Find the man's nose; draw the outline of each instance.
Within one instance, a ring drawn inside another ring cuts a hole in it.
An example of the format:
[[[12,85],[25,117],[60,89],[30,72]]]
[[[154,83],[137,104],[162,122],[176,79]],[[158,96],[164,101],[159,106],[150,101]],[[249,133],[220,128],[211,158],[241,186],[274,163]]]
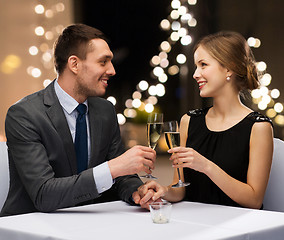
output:
[[[106,73],[111,76],[113,76],[117,73],[116,72],[112,63],[110,61],[110,66],[107,71]]]

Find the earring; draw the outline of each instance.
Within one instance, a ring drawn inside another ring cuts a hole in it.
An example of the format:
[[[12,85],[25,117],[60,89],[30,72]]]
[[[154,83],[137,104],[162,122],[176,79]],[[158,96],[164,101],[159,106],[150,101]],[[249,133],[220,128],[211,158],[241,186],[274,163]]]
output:
[[[228,82],[229,80],[230,82],[230,76],[229,76],[226,78]]]

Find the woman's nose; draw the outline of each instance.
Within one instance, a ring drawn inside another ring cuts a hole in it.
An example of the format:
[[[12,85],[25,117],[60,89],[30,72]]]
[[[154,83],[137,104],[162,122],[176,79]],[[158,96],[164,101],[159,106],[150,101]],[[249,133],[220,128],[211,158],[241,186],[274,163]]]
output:
[[[193,75],[193,77],[195,80],[199,79],[201,75],[199,70],[197,69],[196,69]]]

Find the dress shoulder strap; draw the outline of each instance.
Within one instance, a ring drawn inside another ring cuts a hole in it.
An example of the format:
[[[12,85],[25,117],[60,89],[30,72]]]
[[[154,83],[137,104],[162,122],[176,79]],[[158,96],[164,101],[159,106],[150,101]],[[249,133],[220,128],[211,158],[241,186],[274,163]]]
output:
[[[188,111],[187,114],[189,116],[195,116],[206,115],[206,114],[208,111],[210,107],[206,108],[198,109]]]
[[[247,117],[248,119],[253,121],[256,122],[268,122],[273,126],[272,120],[268,117],[258,112],[254,112],[250,113]]]

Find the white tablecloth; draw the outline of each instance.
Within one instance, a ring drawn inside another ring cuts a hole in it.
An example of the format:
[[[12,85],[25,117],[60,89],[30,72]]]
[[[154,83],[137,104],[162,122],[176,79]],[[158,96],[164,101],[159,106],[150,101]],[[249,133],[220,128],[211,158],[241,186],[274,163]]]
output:
[[[0,239],[11,240],[24,240],[55,239],[59,240],[66,239],[78,240],[93,239],[102,239],[106,240],[110,239],[135,240],[160,239],[178,240],[199,239],[242,239],[271,240],[284,239],[284,213],[259,210],[255,210],[189,202],[182,202],[173,204],[172,210],[172,214],[170,223],[164,224],[153,224],[149,212],[136,206],[130,206],[123,202],[113,202],[65,209],[52,213],[34,213],[0,218]]]

